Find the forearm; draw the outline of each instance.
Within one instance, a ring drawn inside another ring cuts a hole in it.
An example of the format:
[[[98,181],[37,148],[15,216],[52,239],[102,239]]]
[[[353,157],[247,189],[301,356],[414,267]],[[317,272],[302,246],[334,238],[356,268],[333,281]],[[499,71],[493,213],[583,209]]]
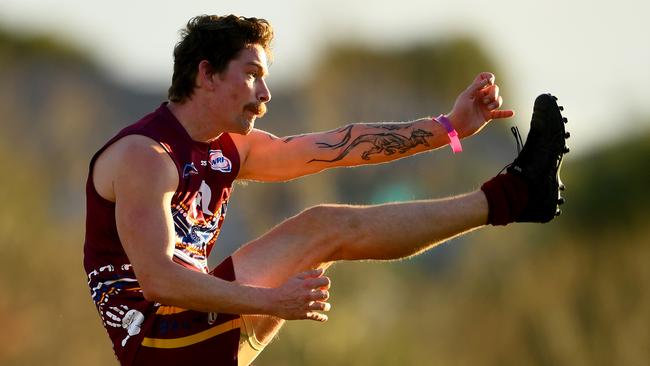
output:
[[[355,123],[330,131],[297,135],[279,138],[267,132],[256,130],[244,145],[250,147],[242,157],[243,164],[238,178],[265,181],[284,181],[319,172],[326,169],[338,167],[347,167],[388,162],[440,147],[449,143],[449,138],[444,127],[429,118],[424,118],[407,122]]]
[[[171,262],[155,275],[149,276],[148,281],[140,281],[145,295],[150,300],[165,304],[198,311],[230,313],[235,314],[266,314],[271,313],[269,306],[269,298],[271,289],[245,285],[220,279],[211,275],[194,271]]]
[[[446,145],[449,141],[445,130],[429,118],[424,118],[415,121],[407,122],[363,123],[350,124],[339,129],[322,133],[311,135],[310,138],[313,145],[307,164],[320,165],[324,168],[339,166],[353,166],[367,164],[375,164],[391,161]]]
[[[148,300],[160,303],[198,311],[237,314],[263,314],[276,316],[285,319],[309,319],[319,321],[326,321],[327,317],[318,311],[329,311],[330,305],[326,301],[329,297],[330,280],[323,275],[323,269],[313,269],[297,274],[278,287],[272,288],[258,287],[226,281],[210,275],[190,270],[171,262],[170,265],[161,267],[160,274],[153,279],[149,278],[146,288],[140,280],[145,296]]]

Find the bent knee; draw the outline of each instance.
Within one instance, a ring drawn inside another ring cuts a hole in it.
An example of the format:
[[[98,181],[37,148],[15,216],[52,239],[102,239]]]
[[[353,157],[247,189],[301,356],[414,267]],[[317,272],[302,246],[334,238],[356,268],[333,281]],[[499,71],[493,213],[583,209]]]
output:
[[[346,259],[343,253],[347,243],[353,242],[359,239],[361,224],[359,212],[361,208],[356,206],[335,204],[322,204],[308,208],[298,215],[308,228],[310,237],[314,244],[322,248],[327,248],[330,260]]]

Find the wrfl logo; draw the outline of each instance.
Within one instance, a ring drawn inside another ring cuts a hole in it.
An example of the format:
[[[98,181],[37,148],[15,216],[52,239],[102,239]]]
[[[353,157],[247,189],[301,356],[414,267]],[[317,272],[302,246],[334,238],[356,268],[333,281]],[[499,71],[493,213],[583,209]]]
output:
[[[231,172],[232,166],[231,162],[228,158],[224,156],[221,150],[210,150],[209,155],[209,162],[212,169],[222,172],[227,173]]]

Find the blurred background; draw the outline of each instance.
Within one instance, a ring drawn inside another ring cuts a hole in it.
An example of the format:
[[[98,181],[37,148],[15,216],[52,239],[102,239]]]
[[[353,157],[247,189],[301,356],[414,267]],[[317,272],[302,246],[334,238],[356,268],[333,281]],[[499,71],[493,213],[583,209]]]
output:
[[[0,325],[0,365],[116,365],[110,344],[89,295],[82,266],[84,223],[84,188],[89,158],[115,132],[157,107],[165,98],[172,67],[171,53],[180,30],[190,17],[200,14],[236,14],[266,18],[275,26],[274,59],[269,82],[273,96],[268,115],[256,125],[279,135],[331,129],[353,121],[408,120],[449,111],[457,94],[481,71],[495,72],[507,107],[519,113],[513,120],[497,122],[464,143],[465,153],[455,156],[446,148],[386,165],[337,170],[283,184],[238,184],[212,263],[301,209],[323,202],[366,204],[444,196],[474,190],[514,158],[517,148],[507,128],[515,124],[526,134],[534,97],[552,91],[565,107],[572,151],[565,160],[563,179],[568,187],[563,216],[549,224],[486,228],[440,246],[413,260],[387,263],[344,263],[334,266],[330,322],[323,324],[292,322],[254,363],[258,365],[650,365],[650,196],[646,190],[650,183],[650,52],[649,2],[626,0],[602,3],[584,0],[535,2],[516,0],[434,2],[409,0],[392,3],[361,1],[190,2],[114,1],[105,4],[68,0],[3,0],[0,4],[0,165],[4,171],[0,180]]]

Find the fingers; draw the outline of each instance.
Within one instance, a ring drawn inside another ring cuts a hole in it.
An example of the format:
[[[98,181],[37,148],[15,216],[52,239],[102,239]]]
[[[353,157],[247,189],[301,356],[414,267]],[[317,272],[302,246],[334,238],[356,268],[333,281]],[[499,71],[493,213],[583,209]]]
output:
[[[497,109],[503,104],[503,100],[499,93],[499,89],[498,85],[494,84],[484,88],[478,91],[476,96],[480,104],[486,109],[490,111]]]
[[[327,315],[316,312],[308,312],[306,318],[304,319],[312,320],[320,322],[325,322],[328,320],[328,316]]]
[[[318,269],[314,269],[303,272],[294,277],[302,281],[304,287],[308,289],[314,289],[318,288],[325,289],[329,289],[331,285],[330,277],[323,276],[325,270],[320,268]]]
[[[306,300],[308,301],[307,306],[307,310],[328,311],[331,309],[331,305],[325,301],[328,300],[330,295],[328,290],[312,290]]]
[[[308,303],[308,309],[311,310],[322,311],[326,312],[330,310],[331,308],[331,304],[326,302],[315,301]]]
[[[489,112],[489,119],[496,119],[509,118],[514,116],[515,112],[512,110],[502,110],[498,109],[502,106],[503,102],[502,97],[497,95],[496,100],[491,100],[487,101],[487,105],[486,107]]]
[[[313,301],[308,304],[308,311],[305,316],[305,319],[317,321],[324,322],[328,320],[328,316],[318,312],[327,312],[331,310],[331,304],[326,302],[318,301]]]
[[[329,291],[323,290],[312,290],[308,296],[307,300],[318,300],[316,301],[327,300],[329,297]]]
[[[307,303],[305,319],[321,322],[327,321],[329,317],[319,312],[326,312],[331,310],[331,303],[326,302],[330,296],[328,289],[330,288],[331,282],[329,278],[321,275],[322,276],[315,278],[311,278],[304,280],[303,286],[310,290],[309,294],[306,299]]]
[[[495,83],[495,79],[496,79],[495,75],[489,72],[481,72],[477,77],[488,81],[488,85],[492,85]]]
[[[326,301],[330,298],[329,290],[331,283],[330,279],[324,275],[324,269],[314,269],[302,272],[296,275],[279,288],[282,294],[279,302],[280,308],[278,315],[284,319],[307,319],[322,322],[327,321],[329,317],[319,312],[326,312],[330,310],[332,306]]]
[[[484,103],[495,101],[499,96],[499,89],[498,85],[494,84],[493,85],[489,85],[484,88],[480,89],[477,94],[478,97],[481,98]]]
[[[480,102],[483,106],[487,112],[488,119],[496,119],[509,118],[514,116],[514,110],[502,110],[498,109],[503,105],[503,98],[499,94],[499,89],[498,85],[494,84],[495,85],[490,85],[478,91],[477,96]]]
[[[313,269],[297,274],[296,277],[297,278],[304,280],[310,278],[314,278],[322,276],[324,273],[324,269],[320,268],[316,268],[318,269]]]
[[[309,279],[304,280],[303,283],[304,288],[309,289],[329,289],[331,285],[331,280],[327,277],[323,276],[321,277]]]
[[[472,94],[490,85],[494,85],[495,81],[495,76],[491,73],[487,72],[479,73],[472,83],[466,90]]]

